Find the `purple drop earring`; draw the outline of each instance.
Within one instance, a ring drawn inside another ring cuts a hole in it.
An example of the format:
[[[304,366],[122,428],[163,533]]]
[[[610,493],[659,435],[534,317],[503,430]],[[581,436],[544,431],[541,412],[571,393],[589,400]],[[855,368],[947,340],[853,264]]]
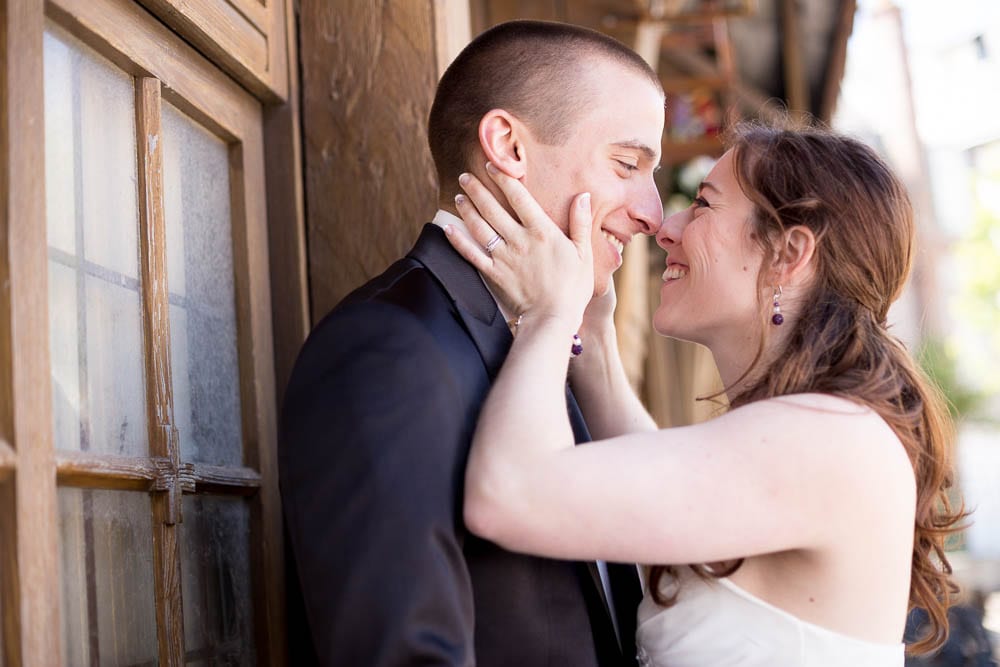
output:
[[[773,314],[771,318],[772,325],[779,326],[784,322],[779,299],[782,294],[782,289],[780,285],[774,288],[773,299]]]

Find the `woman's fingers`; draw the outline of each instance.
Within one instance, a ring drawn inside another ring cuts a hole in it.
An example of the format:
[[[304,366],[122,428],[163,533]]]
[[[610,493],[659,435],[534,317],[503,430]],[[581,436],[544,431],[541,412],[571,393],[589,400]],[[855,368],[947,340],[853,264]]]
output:
[[[463,219],[468,233],[464,236],[478,243],[481,250],[491,244],[495,246],[498,233],[482,216],[466,195],[460,194],[455,196],[455,205],[459,215]],[[496,249],[492,246],[490,250]]]
[[[513,219],[510,215],[478,178],[471,174],[465,173],[459,177],[459,183],[467,195],[467,200],[462,203],[457,196],[456,201],[463,219],[469,222],[472,218],[474,227],[469,227],[475,239],[485,246],[497,233],[509,243],[514,242],[523,231],[520,223]],[[470,200],[473,205],[463,209],[463,203],[467,205]]]
[[[491,178],[500,188],[517,216],[525,228],[543,228],[547,225],[555,227],[557,226],[520,181],[504,173],[491,163],[487,161],[486,169]]]
[[[481,274],[486,275],[493,269],[493,259],[484,251],[483,247],[467,234],[463,232],[454,225],[445,225],[444,231],[448,240],[458,253],[477,269]]]

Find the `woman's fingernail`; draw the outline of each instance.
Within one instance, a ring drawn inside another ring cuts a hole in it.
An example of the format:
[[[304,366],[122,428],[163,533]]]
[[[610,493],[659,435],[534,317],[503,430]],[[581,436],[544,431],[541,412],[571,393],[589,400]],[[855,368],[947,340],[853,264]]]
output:
[[[580,197],[578,201],[578,205],[582,208],[588,208],[590,205],[590,201],[591,197],[590,193],[583,193]]]
[[[496,166],[491,162],[487,162],[485,166],[486,170],[491,174],[497,174],[498,170]]]
[[[458,177],[458,181],[461,185],[465,185],[469,182],[470,178],[470,177],[468,173],[463,173]]]
[[[463,194],[459,194],[455,196],[455,201],[457,205],[461,205],[465,203],[466,202],[466,198]]]
[[[443,228],[444,233],[448,236],[451,236],[453,232],[453,228],[450,224],[446,224]]]

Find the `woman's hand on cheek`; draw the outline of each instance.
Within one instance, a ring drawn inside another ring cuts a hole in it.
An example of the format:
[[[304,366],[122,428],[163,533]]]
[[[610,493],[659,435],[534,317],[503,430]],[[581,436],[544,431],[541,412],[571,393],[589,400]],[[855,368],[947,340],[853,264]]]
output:
[[[456,197],[456,207],[467,226],[472,238],[446,227],[448,238],[459,253],[479,270],[501,302],[514,315],[528,317],[553,317],[570,322],[574,328],[579,324],[593,291],[593,271],[590,199],[588,192],[576,196],[570,208],[569,237],[554,223],[520,182],[487,164],[487,170],[501,190],[519,219],[513,218],[477,178],[464,173],[459,182],[467,194]]]

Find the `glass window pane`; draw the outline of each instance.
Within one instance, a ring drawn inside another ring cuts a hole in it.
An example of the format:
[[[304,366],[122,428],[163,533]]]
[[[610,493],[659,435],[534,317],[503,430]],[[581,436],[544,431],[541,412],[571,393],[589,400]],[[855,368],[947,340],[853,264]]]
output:
[[[54,440],[58,449],[80,450],[80,432],[81,398],[79,352],[78,344],[77,273],[73,268],[50,260],[48,264],[48,275],[50,343],[50,357],[53,400]]]
[[[247,499],[216,496],[186,495],[183,500],[183,522],[181,526],[182,585],[185,644],[188,665],[253,665],[256,661],[253,633],[253,617],[250,562],[250,511]]]
[[[166,220],[168,285],[170,294],[171,358],[174,401],[174,419],[180,435],[182,459],[219,465],[241,465],[243,460],[230,197],[228,146],[166,101],[162,109],[162,134],[164,157],[164,204]]]
[[[58,490],[60,527],[62,643],[67,665],[155,665],[158,651],[155,607],[150,496],[146,493],[82,489],[63,487]]]
[[[88,377],[90,428],[90,450],[118,454],[144,454],[147,450],[146,414],[144,396],[144,370],[141,363],[142,338],[140,316],[140,299],[138,293],[127,286],[119,286],[88,276],[85,281],[86,315],[86,365]],[[122,354],[125,349],[132,354]]]
[[[57,448],[129,455],[146,455],[147,447],[143,353],[139,292],[138,225],[134,85],[132,77],[61,29],[50,25],[44,36],[46,205],[49,254],[49,307],[55,441]]]

